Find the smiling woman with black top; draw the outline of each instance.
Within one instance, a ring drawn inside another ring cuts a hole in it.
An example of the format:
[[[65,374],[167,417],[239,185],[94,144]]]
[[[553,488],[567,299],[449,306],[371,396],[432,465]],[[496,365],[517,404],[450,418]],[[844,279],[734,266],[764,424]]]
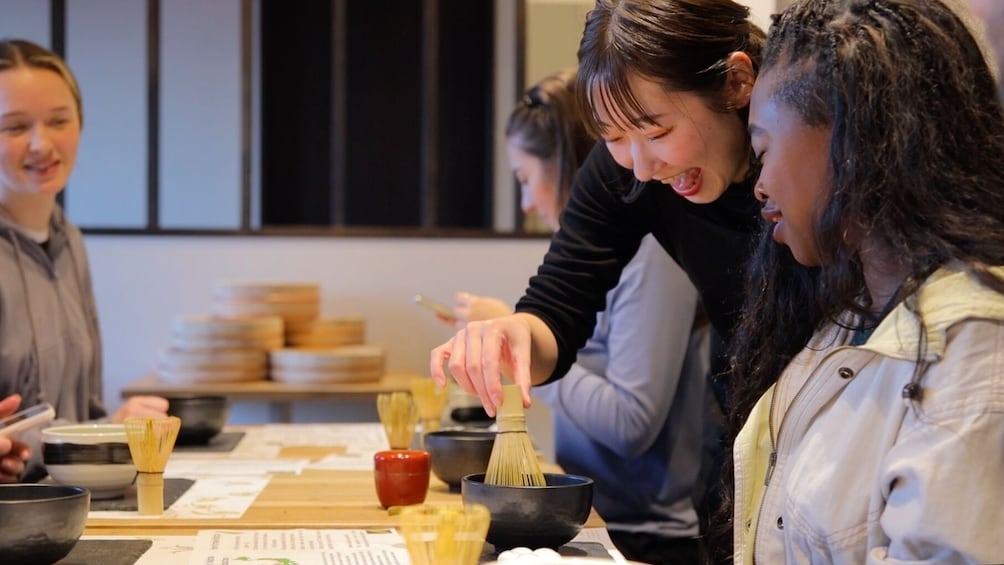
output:
[[[750,181],[754,175],[746,126],[749,100],[764,43],[764,32],[749,20],[749,8],[728,0],[699,3],[681,0],[601,0],[589,14],[579,52],[578,95],[590,128],[601,139],[580,170],[547,255],[512,316],[470,323],[431,353],[431,373],[441,383],[445,383],[444,362],[463,389],[478,396],[492,415],[501,401],[500,369],[522,387],[524,405],[530,406],[529,386],[563,377],[593,329],[596,312],[603,308],[606,292],[614,286],[645,235],[651,233],[689,275],[716,331],[727,339],[738,316],[742,297],[743,267],[748,257],[759,212]]]

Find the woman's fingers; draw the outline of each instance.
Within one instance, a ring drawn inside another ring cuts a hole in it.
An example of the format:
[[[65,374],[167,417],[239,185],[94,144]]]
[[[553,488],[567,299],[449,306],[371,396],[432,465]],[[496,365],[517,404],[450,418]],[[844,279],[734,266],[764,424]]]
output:
[[[529,391],[531,384],[530,368],[531,336],[529,325],[517,316],[507,316],[482,322],[469,323],[448,341],[432,350],[430,358],[430,373],[440,386],[445,386],[447,376],[444,365],[458,385],[469,394],[478,396],[487,413],[493,417],[502,402],[502,376],[512,380],[521,388],[524,407],[531,405]]]
[[[444,365],[450,356],[453,344],[455,338],[451,338],[450,340],[433,349],[430,355],[430,374],[439,387],[445,387],[447,383],[447,377],[444,370]]]
[[[29,446],[21,441],[8,438],[0,438],[0,458],[0,483],[18,482],[19,478],[25,471],[25,462],[31,457],[31,450]]]
[[[112,417],[112,421],[116,423],[121,423],[128,417],[144,417],[161,418],[166,416],[169,405],[167,398],[155,396],[131,396],[126,401]]]
[[[466,331],[465,353],[463,370],[471,381],[486,411],[490,416],[494,416],[497,410],[498,403],[494,399],[492,395],[492,376],[490,369],[486,369],[486,358],[491,359],[493,355],[497,355],[497,351],[490,348],[491,344],[485,342],[487,334],[486,330],[490,328],[491,322],[477,322],[468,324]],[[497,381],[497,374],[494,379]]]
[[[0,401],[0,417],[6,417],[16,412],[20,405],[21,401],[21,396],[18,394],[11,394]]]

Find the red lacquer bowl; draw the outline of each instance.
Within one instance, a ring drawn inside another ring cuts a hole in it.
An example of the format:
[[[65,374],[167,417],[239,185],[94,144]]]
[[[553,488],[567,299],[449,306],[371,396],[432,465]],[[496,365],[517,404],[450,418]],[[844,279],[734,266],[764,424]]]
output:
[[[384,508],[417,504],[424,502],[429,487],[431,464],[429,453],[421,450],[389,450],[377,452],[374,456],[374,477],[376,490],[379,501]]]

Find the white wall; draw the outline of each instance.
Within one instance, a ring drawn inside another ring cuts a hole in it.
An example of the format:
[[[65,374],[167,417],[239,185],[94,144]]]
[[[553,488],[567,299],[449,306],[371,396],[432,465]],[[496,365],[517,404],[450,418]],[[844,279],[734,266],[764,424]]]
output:
[[[783,0],[740,0],[740,3],[747,5],[751,8],[753,20],[760,25],[760,27],[766,31],[770,23],[770,15],[777,11],[776,7],[785,1]]]
[[[453,331],[437,321],[429,312],[412,304],[411,297],[419,292],[448,302],[456,289],[488,294],[514,302],[521,294],[547,248],[545,239],[464,239],[241,237],[172,237],[87,235],[86,240],[94,281],[105,354],[105,403],[111,410],[121,405],[120,390],[125,384],[153,370],[158,350],[168,345],[172,317],[179,315],[210,313],[212,285],[221,280],[303,281],[321,283],[323,315],[361,315],[367,320],[367,341],[387,346],[387,369],[428,374],[429,350],[449,338]],[[343,403],[306,402],[296,406],[293,421],[318,421],[376,417],[372,406]],[[550,418],[546,408],[535,405],[528,417],[534,436],[546,453],[551,453]],[[243,403],[234,406],[231,422],[266,422],[271,415],[264,404]]]

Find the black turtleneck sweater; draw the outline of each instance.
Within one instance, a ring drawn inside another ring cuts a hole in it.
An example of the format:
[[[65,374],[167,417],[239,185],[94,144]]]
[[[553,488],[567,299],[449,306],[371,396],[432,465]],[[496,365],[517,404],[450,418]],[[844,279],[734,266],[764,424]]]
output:
[[[563,376],[574,362],[578,351],[593,331],[597,312],[605,307],[606,292],[617,284],[623,268],[635,254],[644,235],[651,233],[686,272],[699,293],[704,307],[713,326],[726,342],[731,335],[743,303],[744,268],[753,248],[754,235],[757,230],[760,206],[753,195],[751,182],[731,185],[718,200],[709,204],[693,204],[660,182],[650,182],[640,189],[632,171],[618,166],[601,141],[592,151],[578,173],[568,202],[544,260],[516,307],[517,311],[536,314],[550,327],[557,341],[559,357],[550,381]],[[626,202],[622,195],[630,191],[638,196]]]

